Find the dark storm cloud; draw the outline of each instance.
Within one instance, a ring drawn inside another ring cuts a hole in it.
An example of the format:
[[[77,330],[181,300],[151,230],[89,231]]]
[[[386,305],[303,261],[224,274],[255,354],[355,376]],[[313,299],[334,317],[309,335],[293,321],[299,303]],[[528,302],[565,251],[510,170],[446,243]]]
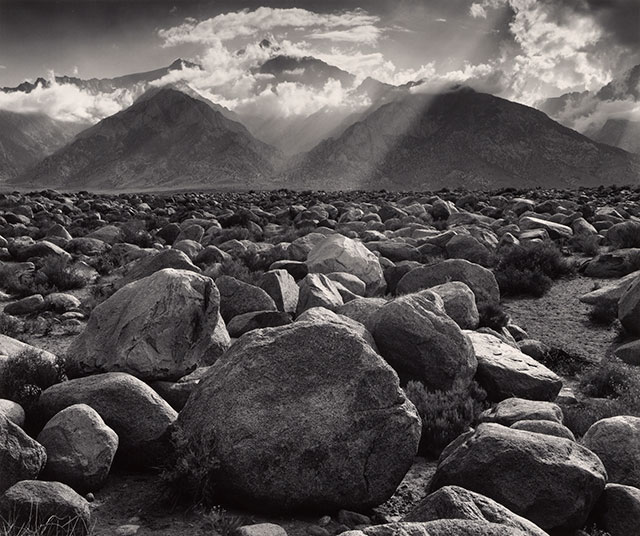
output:
[[[637,47],[640,43],[640,0],[586,0],[587,6],[591,9],[603,28],[607,30],[620,44],[627,46],[633,46]]]

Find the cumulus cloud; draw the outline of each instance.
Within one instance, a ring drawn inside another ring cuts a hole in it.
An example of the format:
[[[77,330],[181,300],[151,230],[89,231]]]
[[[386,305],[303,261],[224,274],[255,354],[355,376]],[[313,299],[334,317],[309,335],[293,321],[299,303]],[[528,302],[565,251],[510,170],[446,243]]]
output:
[[[290,8],[286,9],[265,7],[261,7],[253,11],[247,9],[235,12],[225,13],[200,22],[193,19],[189,19],[179,26],[159,30],[159,35],[164,41],[166,47],[186,43],[197,43],[221,41],[227,41],[235,38],[252,36],[259,32],[266,32],[286,28],[325,29],[329,34],[333,31],[343,32],[350,29],[373,27],[379,21],[379,17],[368,14],[365,10],[358,9],[334,14],[322,14],[300,8]],[[371,36],[371,28],[367,30]]]
[[[486,18],[487,14],[485,9],[482,4],[474,3],[470,6],[470,15],[474,18]]]

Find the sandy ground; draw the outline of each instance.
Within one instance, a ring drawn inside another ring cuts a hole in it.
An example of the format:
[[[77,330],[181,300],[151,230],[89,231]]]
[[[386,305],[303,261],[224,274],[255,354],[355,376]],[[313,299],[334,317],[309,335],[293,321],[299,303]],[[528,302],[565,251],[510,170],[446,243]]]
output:
[[[578,276],[557,281],[549,292],[541,298],[510,298],[504,300],[503,305],[512,318],[513,322],[526,330],[530,338],[537,339],[552,347],[557,347],[582,357],[586,361],[597,362],[610,355],[619,343],[616,339],[617,334],[614,328],[603,327],[590,322],[588,315],[591,307],[579,301],[580,296],[593,290],[596,283],[602,286],[610,284],[611,280],[597,279]]]

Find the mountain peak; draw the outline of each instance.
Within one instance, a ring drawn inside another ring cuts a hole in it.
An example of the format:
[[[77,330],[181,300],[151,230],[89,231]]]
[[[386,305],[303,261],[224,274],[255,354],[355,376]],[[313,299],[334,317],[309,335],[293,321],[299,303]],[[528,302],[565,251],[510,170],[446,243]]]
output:
[[[202,66],[200,65],[181,58],[178,58],[167,67],[169,71],[177,70],[181,70],[186,68],[193,69],[198,69],[202,70]]]

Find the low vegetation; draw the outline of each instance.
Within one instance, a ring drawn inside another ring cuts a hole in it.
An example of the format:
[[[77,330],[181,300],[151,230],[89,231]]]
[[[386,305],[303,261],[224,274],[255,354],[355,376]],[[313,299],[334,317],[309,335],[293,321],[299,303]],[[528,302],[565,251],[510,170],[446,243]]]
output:
[[[516,245],[503,248],[499,251],[499,258],[494,273],[503,296],[520,296],[527,295],[537,297],[544,295],[551,287],[554,280],[571,274],[575,271],[575,267],[571,260],[565,258],[556,245],[548,241],[542,242],[533,242],[523,245]]]
[[[168,500],[174,504],[201,505],[210,505],[215,504],[215,494],[216,474],[219,468],[219,460],[211,454],[211,449],[200,449],[195,446],[195,442],[189,441],[179,425],[174,424],[170,432],[171,450],[172,455],[160,472],[160,477]]]
[[[52,363],[42,352],[32,349],[28,349],[11,359],[7,360],[3,370],[2,385],[5,398],[19,403],[28,413],[35,408],[43,390],[55,384],[67,380],[63,359],[58,357]]]
[[[470,426],[475,422],[480,413],[485,407],[486,393],[475,381],[469,389],[455,389],[448,391],[430,391],[423,383],[416,381],[410,381],[405,388],[406,395],[416,407],[422,420],[422,433],[419,450],[421,454],[433,457],[437,457],[448,444],[461,434],[469,430]]]

